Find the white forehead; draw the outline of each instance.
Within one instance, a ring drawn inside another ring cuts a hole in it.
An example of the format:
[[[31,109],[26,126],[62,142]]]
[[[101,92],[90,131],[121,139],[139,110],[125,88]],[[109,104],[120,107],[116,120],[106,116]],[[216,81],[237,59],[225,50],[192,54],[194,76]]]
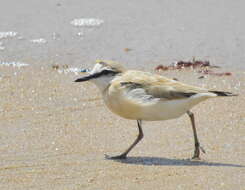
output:
[[[106,68],[108,67],[104,64],[98,63],[96,63],[93,68],[89,73],[92,74],[99,72],[105,69]]]
[[[89,73],[92,74],[96,73],[102,70],[103,66],[102,64],[98,63],[97,62]]]

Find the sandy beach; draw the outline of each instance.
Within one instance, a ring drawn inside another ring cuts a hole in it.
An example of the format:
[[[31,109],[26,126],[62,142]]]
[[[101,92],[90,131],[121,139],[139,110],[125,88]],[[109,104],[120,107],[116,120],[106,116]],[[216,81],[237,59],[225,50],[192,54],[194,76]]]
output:
[[[243,9],[244,5],[243,1],[230,2],[196,1],[186,1],[181,3],[177,1],[107,1],[102,3],[100,0],[88,1],[73,0],[67,1],[8,0],[1,4],[0,11],[0,189],[7,190],[50,190],[94,190],[153,189],[184,190],[197,189],[220,190],[245,190],[245,63],[245,28],[243,24],[244,13]],[[206,154],[201,154],[201,161],[190,160],[194,148],[191,124],[187,115],[177,119],[159,122],[143,122],[144,138],[130,153],[128,159],[119,161],[105,159],[105,154],[116,155],[125,150],[137,136],[137,127],[135,121],[126,120],[113,114],[106,108],[96,87],[90,83],[77,84],[72,81],[83,75],[77,70],[91,67],[97,58],[115,60],[121,62],[128,68],[152,72],[190,84],[212,89],[227,91],[240,95],[236,97],[211,99],[201,103],[192,110],[195,114],[198,134],[201,145],[206,149]],[[231,76],[218,76],[204,75],[192,69],[161,71],[157,72],[153,69],[159,64],[168,65],[179,60],[190,60],[194,57],[201,60],[209,60],[211,64],[221,66],[214,72],[232,72]]]
[[[156,189],[160,188],[175,189],[242,189],[245,185],[245,159],[244,96],[245,91],[244,84],[244,72],[234,72],[233,76],[223,77],[209,77],[202,79],[198,79],[199,75],[191,70],[181,71],[171,71],[159,73],[169,77],[175,77],[184,82],[205,87],[231,91],[241,95],[237,97],[212,99],[202,103],[192,110],[196,115],[197,128],[200,140],[207,153],[202,155],[202,161],[190,161],[193,151],[193,140],[190,122],[188,117],[184,116],[178,119],[160,122],[145,122],[143,127],[145,134],[145,138],[130,154],[128,159],[122,162],[118,161],[106,160],[104,154],[114,155],[124,151],[137,135],[136,122],[123,119],[110,113],[103,104],[99,93],[94,85],[87,83],[82,85],[73,82],[78,76],[73,73],[60,73],[50,65],[45,67],[14,68],[6,67],[1,68],[1,88],[0,113],[1,142],[0,185],[1,189]]]

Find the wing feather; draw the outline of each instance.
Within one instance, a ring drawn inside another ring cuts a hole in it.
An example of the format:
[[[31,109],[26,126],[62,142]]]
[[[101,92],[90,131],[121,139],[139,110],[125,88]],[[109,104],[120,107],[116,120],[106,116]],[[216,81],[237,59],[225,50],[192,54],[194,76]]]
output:
[[[125,88],[130,95],[134,95],[134,97],[138,96],[142,96],[144,95],[146,100],[147,99],[158,98],[171,100],[187,98],[194,95],[198,93],[208,92],[208,90],[206,89],[196,87],[188,85],[185,84],[178,81],[172,80],[159,75],[138,71],[129,71],[127,72],[126,72],[120,77],[115,81],[121,88]]]

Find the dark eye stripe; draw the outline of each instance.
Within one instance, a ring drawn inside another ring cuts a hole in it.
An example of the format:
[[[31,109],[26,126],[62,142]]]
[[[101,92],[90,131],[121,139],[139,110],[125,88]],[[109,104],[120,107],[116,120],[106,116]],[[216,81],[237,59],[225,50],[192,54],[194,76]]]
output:
[[[109,75],[110,74],[115,75],[119,73],[119,72],[114,71],[110,70],[104,70],[100,73],[100,77],[102,75]]]
[[[93,78],[97,78],[104,75],[105,76],[111,74],[113,76],[119,73],[119,72],[114,71],[110,70],[104,70],[98,73],[93,74],[87,77]]]
[[[121,72],[118,72],[110,70],[104,70],[98,73],[95,73],[78,79],[74,82],[80,82],[87,81],[91,79],[101,77],[99,76],[104,76],[109,75],[109,74],[113,76]]]

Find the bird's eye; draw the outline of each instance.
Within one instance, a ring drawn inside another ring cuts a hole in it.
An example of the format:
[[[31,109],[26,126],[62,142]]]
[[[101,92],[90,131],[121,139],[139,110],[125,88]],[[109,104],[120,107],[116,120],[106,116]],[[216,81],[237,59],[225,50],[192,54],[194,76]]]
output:
[[[99,61],[99,64],[104,65],[106,65],[106,63],[101,61],[100,63]]]
[[[102,73],[103,75],[114,74],[117,72],[110,70],[103,70]]]

